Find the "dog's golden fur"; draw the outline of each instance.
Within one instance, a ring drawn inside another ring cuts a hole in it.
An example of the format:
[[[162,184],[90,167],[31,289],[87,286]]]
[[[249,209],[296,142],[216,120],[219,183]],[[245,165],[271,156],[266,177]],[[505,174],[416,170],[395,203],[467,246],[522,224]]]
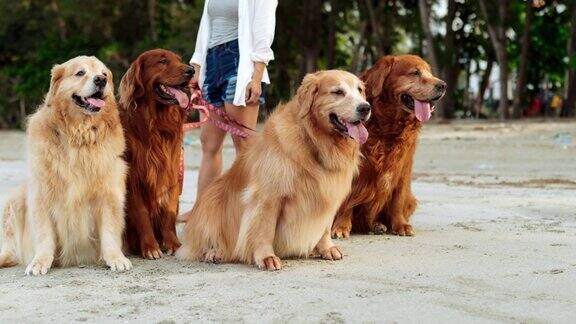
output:
[[[307,257],[314,252],[326,259],[340,259],[343,255],[331,240],[330,229],[336,210],[347,195],[360,158],[359,143],[337,132],[328,115],[334,114],[344,121],[358,121],[357,105],[367,105],[361,80],[349,73],[340,71],[325,71],[308,75],[299,89],[296,98],[284,105],[280,105],[265,124],[262,134],[253,138],[243,153],[239,155],[230,170],[210,185],[203,196],[198,198],[184,230],[183,244],[177,254],[181,259],[215,262],[239,262],[254,264],[263,269],[276,270],[281,268],[281,257]],[[335,94],[335,88],[343,91]]]
[[[63,266],[92,263],[102,260],[113,270],[129,270],[132,263],[122,254],[122,234],[124,226],[124,206],[126,163],[121,159],[125,143],[113,92],[112,73],[97,58],[81,56],[52,68],[51,85],[44,102],[28,120],[27,135],[29,178],[26,184],[20,187],[6,204],[3,217],[3,242],[0,254],[0,267],[11,266],[21,263],[28,263],[26,274],[45,274],[53,264]],[[73,99],[74,94],[86,99],[96,93],[105,101],[99,111],[89,111],[77,105]],[[105,80],[105,86],[96,86],[96,77]]]

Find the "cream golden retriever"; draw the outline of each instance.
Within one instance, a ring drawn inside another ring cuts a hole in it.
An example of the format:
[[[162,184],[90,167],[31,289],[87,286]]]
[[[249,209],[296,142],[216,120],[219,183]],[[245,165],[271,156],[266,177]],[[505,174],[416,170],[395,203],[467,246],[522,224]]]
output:
[[[191,213],[185,228],[182,248],[176,253],[181,259],[211,262],[240,262],[257,265],[260,269],[277,270],[282,267],[280,258],[291,257],[306,257],[313,254],[329,260],[337,260],[343,258],[340,249],[333,244],[330,233],[331,225],[336,211],[350,191],[352,179],[357,172],[360,155],[360,145],[366,141],[368,134],[363,123],[370,117],[370,107],[365,98],[363,83],[354,75],[341,71],[323,71],[307,75],[293,100],[279,107],[265,124],[262,134],[255,137],[247,148],[237,159],[229,171],[210,185],[203,196],[199,198]]]
[[[19,188],[6,204],[2,221],[3,239],[0,255],[0,267],[12,266],[21,263],[27,263],[26,274],[46,274],[53,264],[63,266],[92,263],[102,260],[114,271],[129,270],[132,266],[122,251],[122,234],[124,227],[125,175],[128,168],[122,158],[125,143],[113,91],[112,74],[103,63],[94,57],[80,56],[53,68],[50,86],[44,102],[28,121],[27,136],[29,178],[26,184]]]

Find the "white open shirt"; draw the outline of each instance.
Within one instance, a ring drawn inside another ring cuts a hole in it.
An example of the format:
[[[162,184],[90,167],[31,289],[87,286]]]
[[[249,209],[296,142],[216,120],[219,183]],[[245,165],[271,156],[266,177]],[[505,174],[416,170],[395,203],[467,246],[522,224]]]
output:
[[[274,59],[274,54],[271,47],[274,38],[275,26],[275,14],[278,0],[238,0],[238,24],[239,64],[235,94],[233,104],[237,106],[245,106],[246,92],[247,85],[251,80],[254,69],[254,62],[260,62],[267,64]],[[198,32],[195,51],[190,61],[191,64],[196,64],[200,65],[199,85],[201,89],[204,82],[206,68],[205,68],[210,34],[211,30],[210,19],[208,12],[208,5],[210,0],[206,0],[201,21]],[[262,82],[270,83],[269,77],[266,67],[263,74]]]

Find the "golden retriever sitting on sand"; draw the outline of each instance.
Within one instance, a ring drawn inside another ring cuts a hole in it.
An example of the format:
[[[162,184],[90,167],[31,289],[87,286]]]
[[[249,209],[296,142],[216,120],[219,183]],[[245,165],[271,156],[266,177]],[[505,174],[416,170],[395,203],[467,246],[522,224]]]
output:
[[[277,270],[282,267],[280,257],[307,257],[312,254],[331,260],[342,259],[342,252],[332,242],[330,232],[333,219],[338,208],[350,191],[352,179],[357,172],[360,155],[359,146],[366,141],[368,134],[363,123],[370,117],[370,107],[365,98],[363,83],[354,75],[341,71],[325,71],[307,75],[298,90],[296,98],[278,108],[265,124],[262,134],[255,137],[245,151],[239,155],[230,170],[210,185],[203,196],[198,198],[185,227],[183,245],[176,254],[182,259],[212,262],[240,262],[257,265],[260,269]]]
[[[28,263],[26,274],[46,274],[53,264],[64,266],[92,263],[102,260],[114,271],[128,270],[133,266],[122,252],[122,234],[124,226],[124,207],[126,163],[121,159],[125,143],[113,91],[112,73],[95,57],[80,56],[53,68],[50,87],[44,102],[29,119],[27,133],[29,179],[7,202],[2,220],[3,240],[0,252],[0,267],[12,266],[23,262]]]

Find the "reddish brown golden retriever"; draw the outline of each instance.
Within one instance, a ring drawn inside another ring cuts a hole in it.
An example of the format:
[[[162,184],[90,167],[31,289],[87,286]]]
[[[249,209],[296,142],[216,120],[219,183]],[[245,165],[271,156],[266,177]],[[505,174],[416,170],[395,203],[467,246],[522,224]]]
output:
[[[419,130],[424,122],[428,121],[434,108],[434,102],[443,97],[446,87],[445,82],[433,76],[429,65],[418,56],[410,55],[384,56],[370,69],[363,74],[362,78],[366,83],[368,101],[373,106],[373,116],[366,126],[370,135],[367,142],[362,148],[365,159],[361,164],[359,177],[353,182],[352,191],[339,210],[332,228],[332,236],[337,237],[348,237],[351,231],[361,233],[372,232],[380,234],[387,232],[403,236],[413,236],[414,231],[408,220],[415,210],[417,202],[411,191],[412,164]]]
[[[148,259],[159,259],[163,249],[172,255],[180,246],[175,227],[180,190],[178,173],[183,133],[182,128],[186,115],[184,109],[188,106],[190,95],[187,85],[194,73],[192,67],[183,63],[180,57],[174,53],[163,49],[154,49],[141,54],[132,64],[122,79],[120,86],[120,113],[127,143],[127,149],[125,156],[130,168],[127,180],[126,221],[125,241],[132,253],[137,253]]]

